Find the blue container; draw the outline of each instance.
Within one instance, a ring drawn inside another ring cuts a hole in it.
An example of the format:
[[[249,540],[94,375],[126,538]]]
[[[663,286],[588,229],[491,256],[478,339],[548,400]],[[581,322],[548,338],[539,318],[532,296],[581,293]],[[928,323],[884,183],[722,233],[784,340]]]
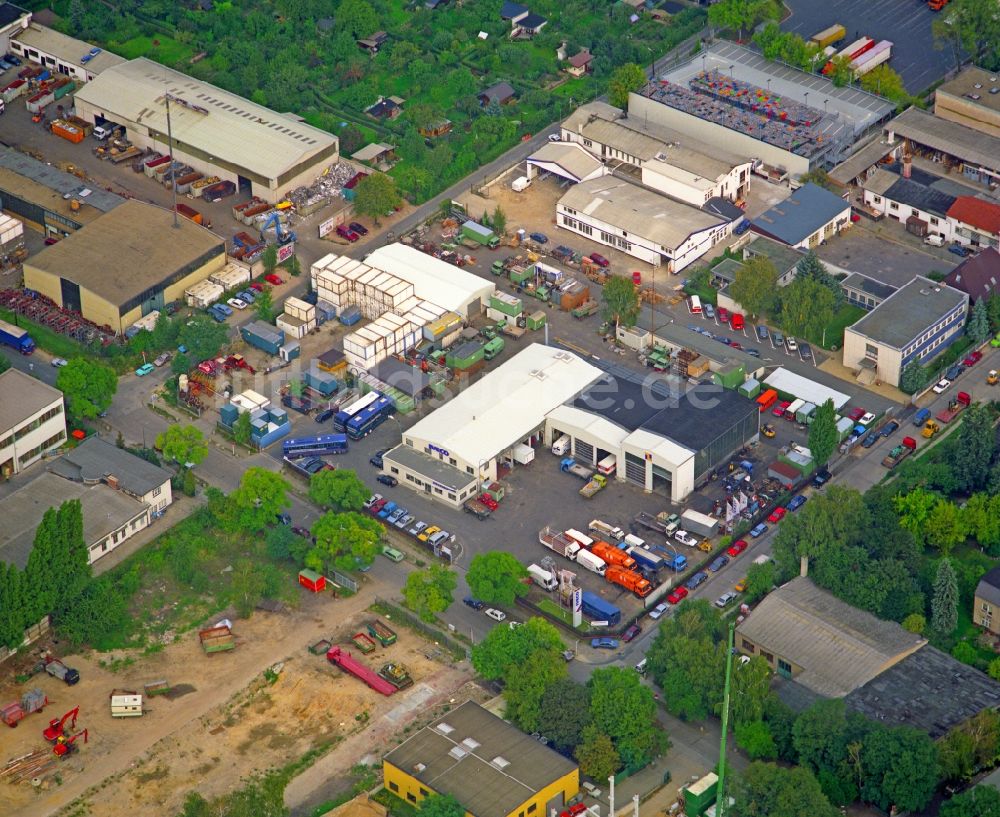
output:
[[[360,321],[362,317],[360,310],[355,306],[351,306],[341,312],[339,319],[342,324],[346,326],[350,326],[354,325]]]
[[[223,424],[230,427],[235,423],[238,417],[239,411],[235,405],[227,404],[220,408],[220,417]]]

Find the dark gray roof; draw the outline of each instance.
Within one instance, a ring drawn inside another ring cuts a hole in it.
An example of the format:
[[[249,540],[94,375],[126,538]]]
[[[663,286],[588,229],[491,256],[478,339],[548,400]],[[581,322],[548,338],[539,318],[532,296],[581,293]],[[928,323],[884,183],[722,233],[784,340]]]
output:
[[[956,197],[936,190],[917,181],[912,178],[908,179],[900,177],[885,192],[885,198],[895,202],[943,217],[954,202]]]
[[[0,152],[0,166],[36,182],[60,194],[75,193],[86,187],[92,191],[88,196],[79,199],[82,204],[89,205],[102,212],[108,212],[126,201],[123,197],[95,186],[85,184],[79,178],[10,148],[2,148]]]
[[[501,20],[510,20],[529,11],[528,7],[508,0],[502,4],[503,5],[500,11]]]
[[[947,314],[967,300],[966,294],[943,284],[939,284],[921,276],[916,276],[911,282],[900,288],[849,328],[875,341],[897,349],[904,348]]]
[[[792,193],[789,198],[771,208],[763,214],[752,220],[754,229],[789,245],[794,245],[802,241],[849,208],[849,203],[833,193],[812,183],[808,183]]]
[[[703,205],[702,209],[712,214],[725,218],[730,221],[736,221],[745,217],[745,212],[730,200],[722,197],[712,197]]]
[[[968,258],[948,274],[944,281],[948,285],[967,293],[973,301],[983,297],[987,298],[1000,292],[1000,253],[994,247],[989,247]]]
[[[819,701],[827,698],[794,680],[775,674],[772,680],[772,689],[779,699],[796,713],[800,713]]]
[[[496,100],[501,103],[507,99],[516,95],[516,93],[512,85],[507,82],[499,82],[481,92],[478,96],[485,97],[490,101]]]
[[[389,357],[377,364],[371,374],[384,383],[412,397],[419,395],[430,383],[430,376],[419,368],[411,366],[395,358]]]
[[[981,578],[977,586],[975,593],[976,597],[993,604],[1000,606],[1000,567],[994,567]]]
[[[384,760],[439,793],[453,795],[474,817],[505,817],[549,785],[577,769],[577,765],[474,702],[468,701],[421,730],[385,756]]]
[[[935,740],[984,709],[1000,707],[1000,684],[981,672],[928,645],[897,663],[848,695],[845,700],[849,708],[887,726],[909,725],[926,732]]]
[[[536,13],[530,13],[517,22],[518,26],[530,29],[537,29],[547,23],[547,19],[544,17]]]
[[[168,481],[171,475],[168,471],[134,455],[99,437],[93,436],[49,464],[48,470],[73,481],[91,484],[102,482],[109,476],[115,477],[120,487],[128,493],[141,497]]]
[[[19,19],[29,13],[12,3],[4,2],[0,7],[0,26],[5,26]]]
[[[663,381],[652,387],[627,377],[606,375],[585,391],[572,405],[600,415],[629,431],[643,429],[657,434],[696,452],[705,448],[748,416],[760,411],[755,403],[733,391],[711,384],[704,384],[692,387],[685,384],[680,393],[672,393]]]
[[[845,289],[851,289],[865,293],[881,301],[887,298],[892,294],[897,291],[897,287],[873,279],[859,273],[852,273],[841,282],[841,287]]]

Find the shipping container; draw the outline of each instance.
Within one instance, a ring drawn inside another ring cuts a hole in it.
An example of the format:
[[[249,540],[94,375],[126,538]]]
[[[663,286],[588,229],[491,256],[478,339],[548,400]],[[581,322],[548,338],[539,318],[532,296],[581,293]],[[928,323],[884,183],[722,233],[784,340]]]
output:
[[[277,355],[281,347],[285,342],[285,336],[283,332],[275,327],[258,320],[244,326],[240,327],[240,334],[247,343],[270,354]]]

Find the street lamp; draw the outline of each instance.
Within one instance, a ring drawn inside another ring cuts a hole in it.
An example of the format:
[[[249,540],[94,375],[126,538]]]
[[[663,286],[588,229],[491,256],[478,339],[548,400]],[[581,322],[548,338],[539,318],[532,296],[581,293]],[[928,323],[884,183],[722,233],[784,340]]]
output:
[[[177,193],[176,176],[173,165],[174,160],[173,149],[172,131],[170,111],[170,103],[172,95],[168,93],[164,95],[166,107],[166,114],[168,134],[168,151],[170,159],[170,170],[172,178],[171,186],[172,190],[173,220],[173,228],[179,229],[179,224],[177,208]]]

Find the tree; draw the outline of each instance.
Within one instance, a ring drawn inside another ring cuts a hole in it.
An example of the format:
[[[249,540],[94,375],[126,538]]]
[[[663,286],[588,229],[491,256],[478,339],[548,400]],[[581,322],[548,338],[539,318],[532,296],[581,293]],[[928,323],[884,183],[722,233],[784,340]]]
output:
[[[747,572],[747,583],[744,593],[745,603],[752,604],[767,595],[775,585],[777,580],[777,570],[774,561],[769,561],[762,564],[751,564]]]
[[[171,360],[171,372],[176,375],[187,373],[191,367],[191,362],[187,354],[178,352]]]
[[[528,588],[524,581],[528,576],[527,571],[520,561],[508,553],[500,551],[490,551],[474,556],[469,565],[466,580],[473,595],[489,604],[513,605],[517,598],[527,595]]]
[[[228,330],[225,325],[217,323],[205,314],[200,313],[193,316],[183,323],[178,334],[178,342],[187,348],[187,353],[192,360],[201,361],[217,356],[228,338]]]
[[[506,679],[525,665],[530,655],[547,651],[559,656],[564,648],[559,633],[553,625],[539,617],[532,617],[521,626],[513,629],[506,627],[494,627],[481,642],[473,647],[471,658],[473,666],[477,673],[488,680]]]
[[[821,167],[817,167],[798,177],[801,184],[811,183],[829,190],[833,189],[834,185],[827,171]]]
[[[826,287],[833,294],[835,301],[838,306],[843,302],[844,297],[843,292],[838,282],[830,273],[814,251],[810,250],[796,265],[796,273],[798,278],[810,279]]]
[[[264,251],[261,257],[263,268],[266,275],[273,274],[277,266],[277,247],[273,244],[269,244]]]
[[[786,769],[774,764],[757,761],[751,764],[742,775],[737,777],[733,792],[735,803],[734,812],[744,817],[801,817],[806,814],[812,817],[837,817],[838,811],[828,800],[812,773],[805,768],[797,767]]]
[[[553,684],[565,680],[568,675],[566,662],[554,651],[542,648],[532,652],[525,663],[506,675],[503,694],[505,702],[505,715],[523,731],[529,733],[538,731],[541,717],[541,702],[546,689]]]
[[[634,63],[625,63],[614,70],[609,79],[608,86],[608,97],[610,104],[618,108],[627,109],[629,94],[642,88],[647,83],[647,76],[644,68]]]
[[[302,270],[301,263],[297,254],[292,254],[283,264],[283,266],[292,277],[300,277]]]
[[[316,544],[305,556],[305,566],[320,571],[331,566],[340,570],[350,570],[371,565],[378,553],[384,529],[380,523],[368,516],[354,512],[336,513],[327,512],[314,523],[310,530]]]
[[[827,75],[836,87],[843,87],[848,85],[854,80],[854,70],[852,64],[852,58],[848,55],[844,55],[838,54],[831,58],[830,63],[832,67]]]
[[[816,409],[808,435],[808,446],[817,465],[822,467],[826,464],[836,448],[838,440],[837,421],[835,409],[832,400],[828,400]]]
[[[822,283],[811,278],[797,278],[789,285],[782,288],[779,296],[781,324],[788,334],[801,337],[818,336],[822,330],[832,319],[834,314],[836,299],[831,290]],[[830,338],[834,342],[838,342],[837,338]]]
[[[185,469],[183,475],[181,485],[181,490],[186,496],[193,497],[197,494],[197,481],[194,476],[193,472],[189,469]]]
[[[374,33],[378,26],[378,17],[372,6],[364,0],[342,0],[337,11],[337,24],[351,33],[355,40],[366,37]]]
[[[417,811],[420,817],[465,817],[466,809],[453,795],[432,794],[420,801]]]
[[[737,271],[733,283],[730,287],[730,294],[744,309],[752,319],[771,311],[776,301],[776,293],[779,274],[770,258],[764,255],[754,255],[743,263]]]
[[[975,345],[979,345],[989,338],[991,333],[990,328],[989,314],[985,298],[978,298],[974,303],[965,332]]]
[[[65,367],[60,368],[56,380],[56,386],[64,395],[68,412],[72,417],[92,419],[108,409],[117,390],[117,377],[113,369],[103,364],[83,358],[72,358]]]
[[[952,461],[962,466],[953,470],[960,490],[970,493],[985,486],[988,478],[995,448],[995,434],[992,411],[989,407],[981,404],[975,404],[966,409],[957,437]]]
[[[943,555],[947,556],[953,549],[964,541],[966,535],[964,523],[959,508],[949,500],[940,497],[935,503],[927,517],[924,527],[927,544],[940,550]]]
[[[773,737],[767,724],[762,721],[753,721],[736,725],[734,730],[736,743],[743,749],[751,760],[774,760],[777,756],[777,748]]]
[[[187,467],[187,463],[197,465],[203,461],[208,453],[208,447],[201,430],[192,425],[172,425],[156,437],[156,446],[166,458]]]
[[[354,204],[357,213],[371,217],[376,225],[380,224],[379,218],[390,213],[401,204],[401,199],[394,180],[390,176],[380,173],[371,173],[364,177],[356,186],[356,196]]]
[[[626,768],[640,768],[666,748],[667,741],[656,717],[656,703],[650,688],[642,684],[640,675],[633,668],[613,667],[596,668],[592,673],[588,682],[591,693],[591,726],[612,739],[615,749]]]
[[[503,236],[506,232],[507,219],[506,215],[499,203],[494,210],[490,219],[493,231],[499,236]]]
[[[732,675],[731,716],[734,724],[738,725],[760,721],[764,718],[766,701],[769,695],[771,671],[767,662],[761,656],[753,656],[749,661],[736,663]]]
[[[1000,817],[1000,790],[991,785],[981,784],[960,793],[942,804],[939,813],[940,817]]]
[[[997,19],[995,3],[990,0],[953,0],[942,13],[940,19],[935,21],[933,28],[935,39],[945,42],[953,38],[976,64],[989,71],[1000,70],[1000,20]]]
[[[234,515],[234,520],[239,528],[248,532],[259,532],[275,522],[276,518],[290,503],[288,498],[289,484],[284,478],[277,474],[260,467],[250,467],[244,473],[238,488],[229,495],[229,502]]]
[[[427,568],[409,574],[403,590],[403,594],[406,605],[424,621],[432,623],[436,620],[436,614],[444,612],[452,603],[454,590],[457,585],[457,579],[453,571],[442,565],[432,565]]]
[[[640,307],[638,291],[630,278],[618,275],[610,275],[603,287],[603,296],[604,302],[603,315],[606,320],[615,324],[615,337],[620,324],[629,327],[634,326],[639,315]]]
[[[541,698],[538,731],[546,736],[556,749],[562,752],[571,752],[580,744],[584,730],[591,721],[590,704],[591,700],[590,687],[566,678],[548,685]]]
[[[770,0],[723,0],[709,7],[708,19],[711,26],[736,32],[738,39],[744,39],[744,32],[756,27],[758,23],[768,20],[779,20],[781,15],[779,6]]]
[[[606,780],[621,767],[621,761],[610,737],[601,733],[595,726],[589,725],[584,730],[581,743],[576,748],[574,756],[580,764],[580,770],[588,777],[595,780]]]
[[[232,429],[234,440],[239,444],[245,446],[249,446],[252,439],[252,421],[249,411],[241,411],[233,424]]]
[[[238,615],[242,618],[249,618],[263,597],[265,584],[264,576],[257,564],[249,559],[244,559],[237,562],[233,570],[230,591],[232,602]]]
[[[922,389],[926,386],[930,379],[930,373],[928,369],[922,366],[915,360],[907,364],[902,371],[900,379],[900,389],[907,394],[913,394]]]
[[[894,496],[894,502],[899,518],[900,527],[910,532],[920,544],[924,543],[925,524],[931,512],[938,500],[938,496],[928,491],[919,488],[906,493]]]
[[[902,726],[889,729],[878,727],[872,729],[864,739],[860,757],[860,765],[862,772],[861,798],[887,812],[893,805],[901,812],[913,812],[922,810],[932,798],[938,782],[937,771],[938,755],[934,743],[926,733],[908,726]]]
[[[931,626],[934,630],[943,636],[948,636],[955,631],[958,620],[958,604],[959,598],[956,574],[949,558],[945,558],[940,561],[935,577],[933,587]]]
[[[864,90],[884,97],[894,102],[899,106],[908,104],[912,99],[906,90],[901,76],[887,65],[882,64],[861,76],[860,81],[861,86]]]
[[[322,470],[312,475],[309,482],[309,498],[318,505],[343,511],[360,511],[371,495],[370,491],[353,470],[339,468],[335,470]]]
[[[800,764],[817,773],[823,770],[837,770],[846,758],[849,739],[848,717],[843,699],[830,699],[815,703],[802,712],[796,720],[793,729],[793,740]]]
[[[925,632],[927,624],[925,616],[918,613],[914,613],[905,617],[901,624],[903,629],[914,634],[921,635]]]
[[[270,289],[266,289],[257,295],[254,305],[258,319],[266,323],[270,324],[274,322],[275,312],[273,302],[273,297]]]

